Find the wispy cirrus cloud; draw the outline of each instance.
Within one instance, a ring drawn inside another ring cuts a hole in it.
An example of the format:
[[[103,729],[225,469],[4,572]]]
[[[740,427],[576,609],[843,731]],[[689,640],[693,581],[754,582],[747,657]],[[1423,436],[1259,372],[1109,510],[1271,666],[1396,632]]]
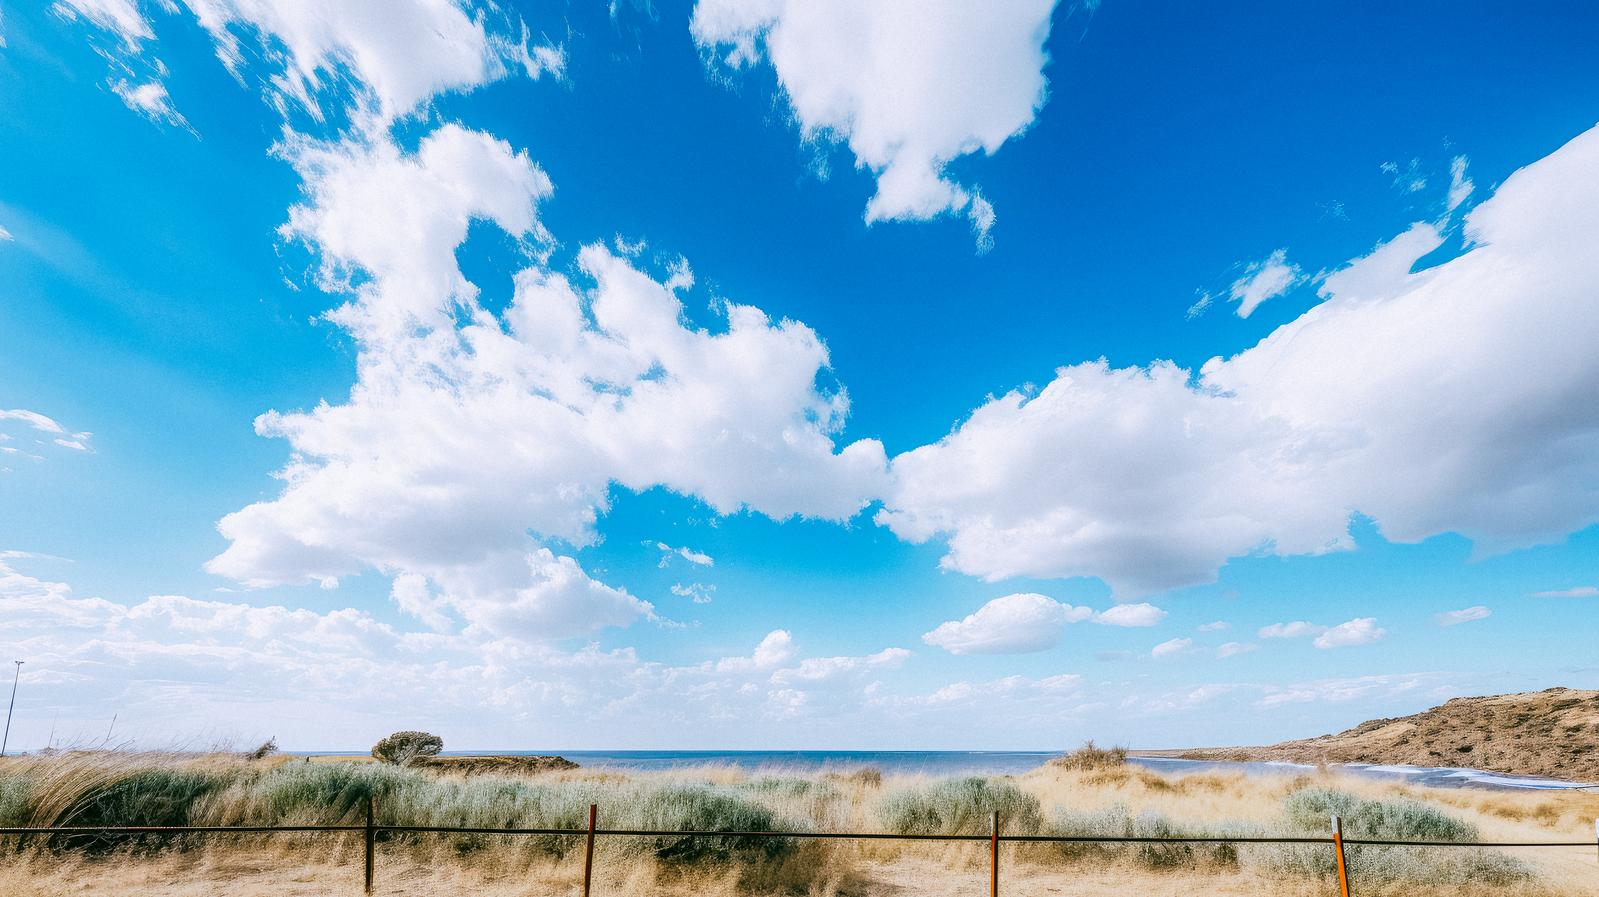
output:
[[[1577,586],[1571,588],[1555,590],[1550,590],[1533,593],[1532,597],[1539,598],[1578,598],[1599,597],[1599,586]]]
[[[1434,615],[1434,623],[1444,628],[1488,618],[1492,613],[1490,609],[1482,604],[1470,607],[1438,613]]]

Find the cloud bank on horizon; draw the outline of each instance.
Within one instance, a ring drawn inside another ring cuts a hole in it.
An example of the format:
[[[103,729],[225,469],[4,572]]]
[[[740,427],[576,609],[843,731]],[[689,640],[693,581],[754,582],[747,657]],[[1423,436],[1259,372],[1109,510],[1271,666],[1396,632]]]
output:
[[[351,390],[305,410],[262,410],[254,429],[289,448],[277,491],[220,518],[225,545],[205,568],[245,588],[323,585],[375,572],[413,631],[354,608],[324,612],[157,595],[133,605],[72,597],[67,587],[0,564],[10,640],[116,701],[108,673],[201,684],[225,668],[283,682],[305,706],[332,694],[401,706],[433,687],[453,701],[519,713],[598,700],[618,721],[633,713],[802,718],[839,690],[850,713],[951,714],[999,694],[995,712],[1070,717],[1095,705],[1079,676],[1015,677],[888,693],[876,678],[913,656],[893,643],[862,655],[801,657],[788,631],[776,628],[752,652],[684,666],[642,660],[630,649],[564,651],[558,642],[642,622],[673,626],[668,613],[578,561],[623,491],[667,490],[724,517],[742,514],[882,528],[904,543],[937,545],[942,569],[981,581],[1100,579],[1118,602],[1101,611],[1019,591],[926,630],[922,642],[956,656],[1031,654],[1059,646],[1076,622],[1141,630],[1162,625],[1168,611],[1142,600],[1213,580],[1231,559],[1312,556],[1352,549],[1351,519],[1367,517],[1394,543],[1460,533],[1486,553],[1551,543],[1599,522],[1599,355],[1599,130],[1589,130],[1504,180],[1474,204],[1464,156],[1453,162],[1446,209],[1311,277],[1281,249],[1247,268],[1227,291],[1241,319],[1308,282],[1320,301],[1248,347],[1189,369],[1171,361],[1064,360],[1051,380],[950,410],[947,436],[891,455],[873,435],[846,438],[851,396],[834,375],[825,332],[729,297],[703,327],[684,308],[692,258],[663,265],[626,245],[553,230],[543,210],[562,189],[529,147],[429,111],[430,103],[508,78],[565,77],[565,51],[504,11],[435,0],[333,4],[321,11],[248,0],[181,0],[226,67],[283,117],[274,152],[300,180],[279,237],[312,251],[318,287],[339,301],[323,313],[355,346]],[[965,216],[986,248],[997,213],[960,162],[1022,140],[1046,103],[1053,0],[1016,0],[928,15],[924,5],[699,0],[688,28],[714,73],[769,66],[802,140],[843,146],[875,182],[865,223]],[[189,126],[163,85],[157,22],[133,0],[60,0],[57,9],[109,44],[110,87],[136,114]],[[514,247],[511,297],[491,303],[459,262],[469,235],[487,226]],[[1306,638],[1317,649],[1365,648],[1389,634],[1375,616],[1328,625],[1300,621],[1261,628],[1261,640]],[[35,411],[0,412],[0,421],[83,452],[90,440]],[[1179,635],[1142,651],[1176,663],[1199,654],[1194,638]],[[1266,705],[1296,702],[1303,688],[1264,686],[1242,691]],[[659,543],[663,556],[710,567],[710,555]],[[1444,627],[1486,618],[1486,605],[1438,616]],[[1374,676],[1348,693],[1416,686]],[[0,452],[21,452],[17,432],[0,428]],[[1226,658],[1258,647],[1230,641],[1212,652]],[[698,603],[716,587],[681,587]],[[555,260],[576,239],[573,265]]]

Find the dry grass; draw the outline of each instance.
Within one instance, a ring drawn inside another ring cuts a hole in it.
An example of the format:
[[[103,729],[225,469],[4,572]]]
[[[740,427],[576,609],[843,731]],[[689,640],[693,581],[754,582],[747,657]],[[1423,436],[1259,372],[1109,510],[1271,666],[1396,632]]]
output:
[[[193,822],[305,817],[316,804],[374,787],[391,821],[471,819],[467,824],[540,824],[529,817],[578,824],[590,799],[600,803],[602,826],[650,821],[645,827],[742,825],[740,814],[758,812],[791,829],[875,831],[902,817],[907,827],[951,831],[986,830],[986,803],[1005,802],[1013,814],[1036,808],[1030,827],[1046,831],[1300,834],[1289,811],[1291,795],[1332,788],[1346,799],[1399,807],[1418,801],[1417,819],[1439,814],[1488,840],[1587,840],[1599,805],[1599,794],[1462,791],[1419,788],[1324,773],[1279,778],[1210,773],[1167,777],[1137,766],[1107,764],[1049,765],[1023,776],[961,782],[860,770],[827,773],[707,767],[644,774],[575,770],[512,776],[400,770],[363,763],[309,763],[282,756],[252,763],[230,755],[85,753],[0,761],[0,824],[58,823],[96,814],[136,811],[149,790],[175,799],[201,791],[181,812]],[[753,895],[946,895],[980,893],[986,886],[986,844],[796,841],[772,852],[737,846],[688,856],[667,843],[625,843],[601,840],[596,872],[596,894],[737,897]],[[120,845],[109,851],[22,849],[0,864],[0,893],[9,897],[104,894],[173,895],[358,894],[361,850],[357,838],[274,835]],[[1003,848],[1003,892],[1017,894],[1332,894],[1319,847],[1309,848],[1309,866],[1269,847],[1142,851],[1135,847],[1071,848],[1028,843]],[[573,839],[419,835],[390,838],[379,847],[378,893],[398,895],[472,894],[476,897],[574,893],[581,853]],[[1599,865],[1592,848],[1514,852],[1528,873],[1495,882],[1469,882],[1446,866],[1415,865],[1401,855],[1395,881],[1357,881],[1361,896],[1495,894],[1523,897],[1599,896]],[[346,812],[334,805],[321,819]]]

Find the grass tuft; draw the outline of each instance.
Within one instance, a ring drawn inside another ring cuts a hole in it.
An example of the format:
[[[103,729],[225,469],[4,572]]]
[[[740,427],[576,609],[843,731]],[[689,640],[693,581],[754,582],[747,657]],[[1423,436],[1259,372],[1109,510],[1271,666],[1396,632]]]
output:
[[[991,812],[999,811],[1004,831],[1015,834],[1036,834],[1043,825],[1039,800],[1010,782],[979,777],[968,777],[902,789],[886,795],[877,806],[878,817],[888,831],[901,834],[983,834],[991,829]]]

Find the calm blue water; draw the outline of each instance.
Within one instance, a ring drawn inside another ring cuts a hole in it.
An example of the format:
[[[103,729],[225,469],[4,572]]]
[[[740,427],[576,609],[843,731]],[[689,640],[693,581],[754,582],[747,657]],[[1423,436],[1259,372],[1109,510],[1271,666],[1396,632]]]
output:
[[[748,770],[783,769],[799,771],[842,770],[872,765],[886,773],[950,776],[975,774],[1018,775],[1037,768],[1061,752],[1050,751],[577,751],[446,751],[445,755],[501,754],[510,755],[558,754],[586,768],[650,771],[709,765],[731,766]],[[1461,787],[1500,790],[1556,790],[1597,787],[1552,779],[1503,775],[1473,769],[1344,764],[1334,767],[1354,775],[1435,787]],[[1242,772],[1253,775],[1293,775],[1315,770],[1315,766],[1269,762],[1202,761],[1134,756],[1128,761],[1163,774],[1177,775],[1207,771]]]

